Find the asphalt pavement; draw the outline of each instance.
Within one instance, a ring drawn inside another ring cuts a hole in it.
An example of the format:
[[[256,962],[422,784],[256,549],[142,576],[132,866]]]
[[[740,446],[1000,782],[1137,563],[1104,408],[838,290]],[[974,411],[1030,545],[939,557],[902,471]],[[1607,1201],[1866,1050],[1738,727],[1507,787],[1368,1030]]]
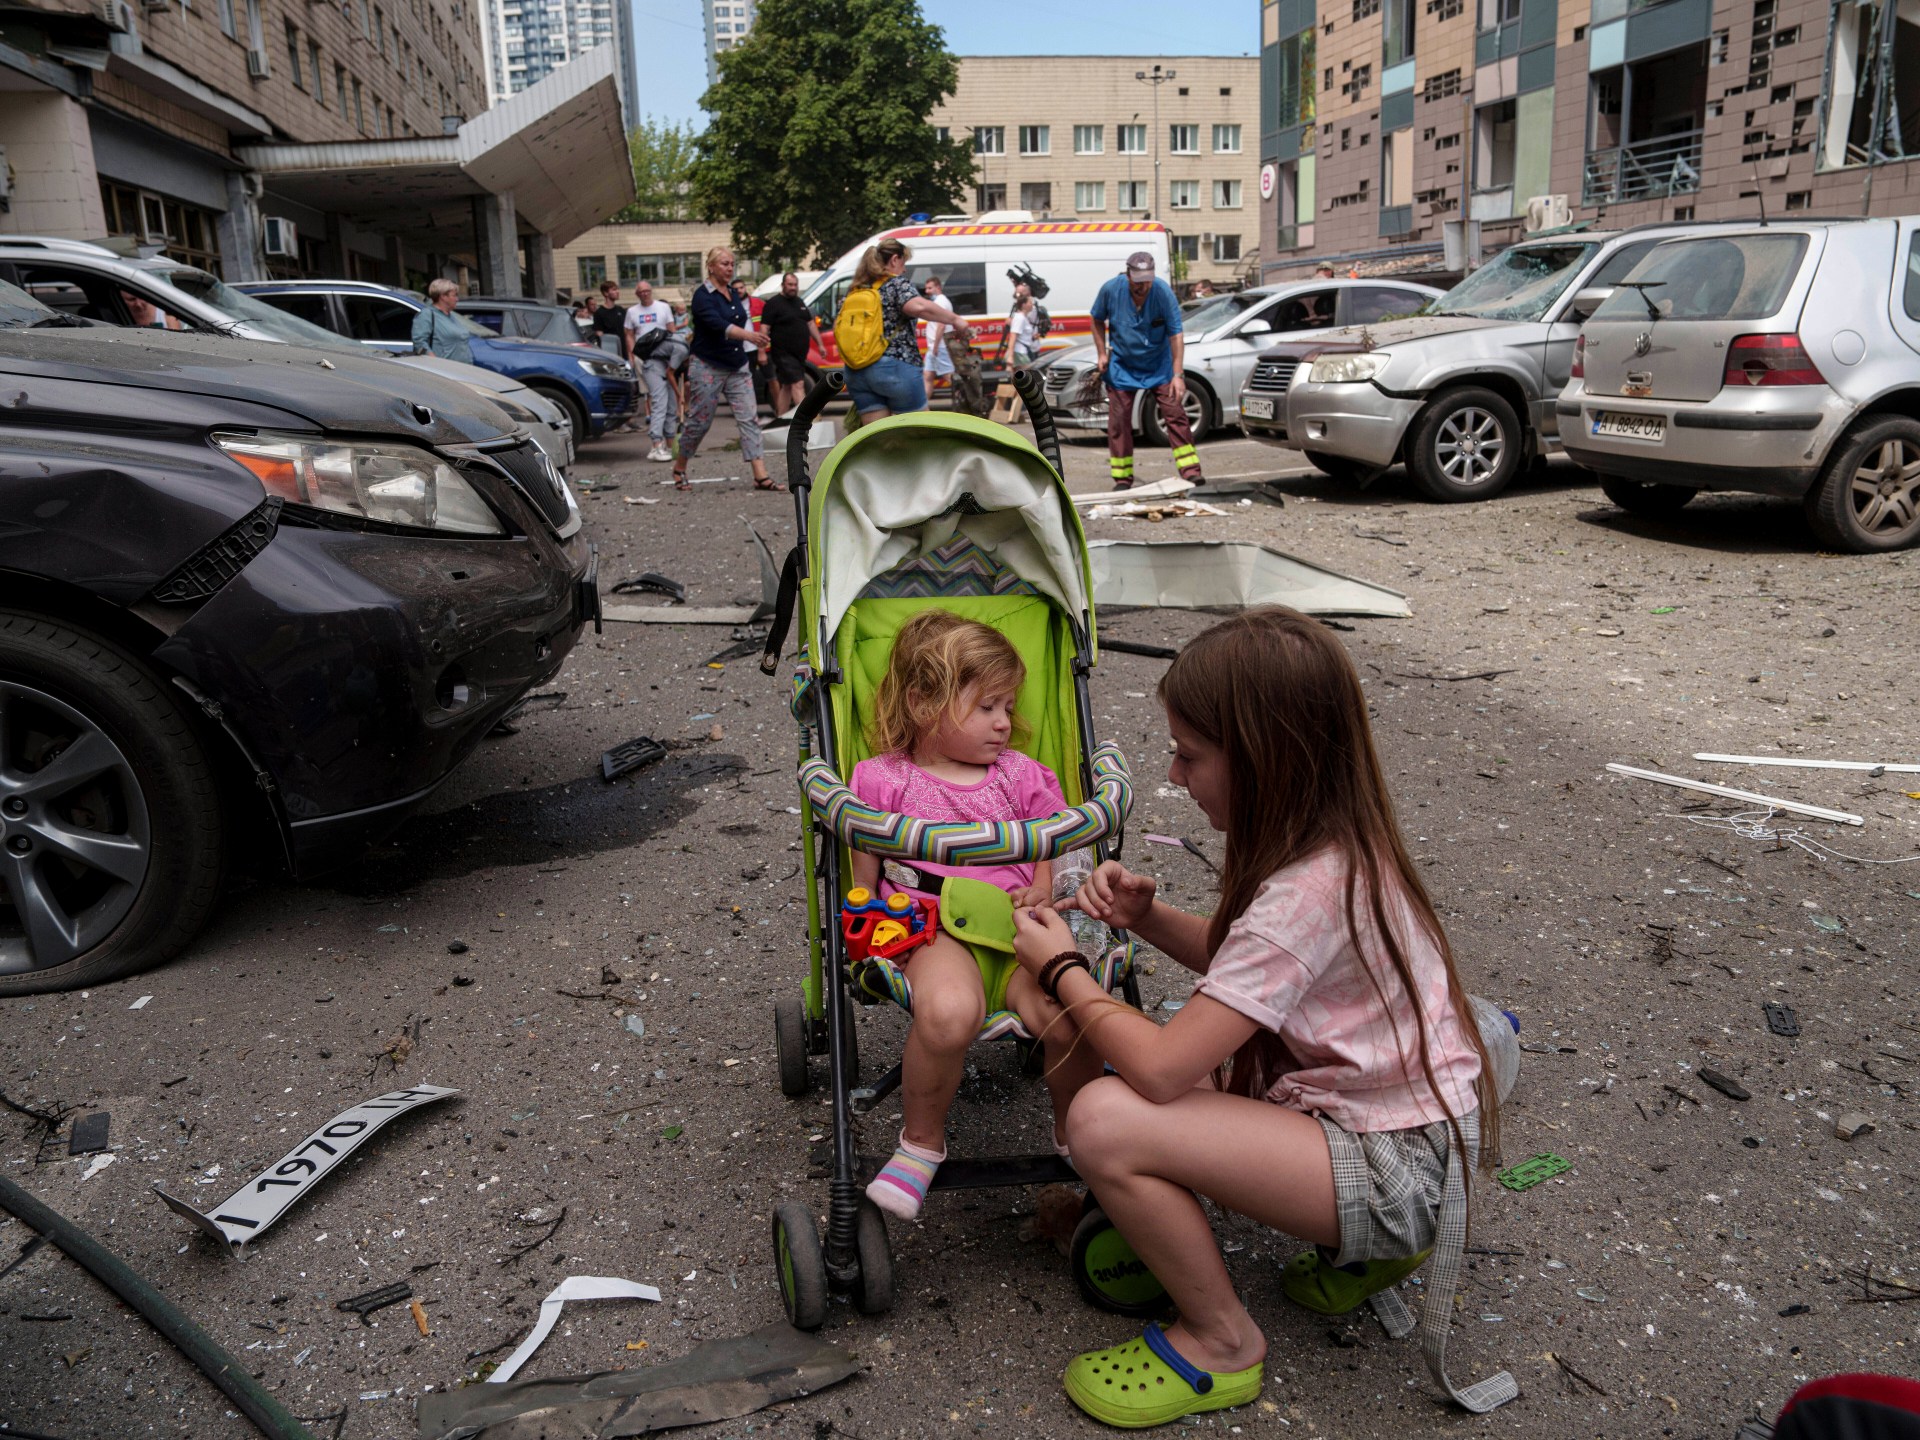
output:
[[[1511,1369],[1522,1397],[1482,1419],[1442,1408],[1414,1344],[1290,1307],[1277,1277],[1295,1242],[1232,1218],[1218,1224],[1233,1273],[1272,1344],[1263,1400],[1182,1429],[1273,1436],[1456,1434],[1724,1437],[1811,1377],[1854,1368],[1915,1373],[1915,1091],[1920,1043],[1912,970],[1920,868],[1833,860],[1817,846],[1884,861],[1920,853],[1920,776],[1709,765],[1692,751],[1912,760],[1914,557],[1819,555],[1790,505],[1747,495],[1704,500],[1666,522],[1624,516],[1585,475],[1557,463],[1484,506],[1431,506],[1396,471],[1362,494],[1303,472],[1299,457],[1234,438],[1201,446],[1212,477],[1285,477],[1285,508],[1253,503],[1216,518],[1095,522],[1099,535],[1257,540],[1409,594],[1413,619],[1345,621],[1404,828],[1472,989],[1515,1011],[1527,1053],[1505,1123],[1507,1164],[1551,1151],[1572,1168],[1524,1193],[1480,1186],[1451,1351],[1456,1381]],[[582,640],[558,679],[375,853],[313,885],[243,878],[193,951],[162,970],[88,992],[0,1002],[0,1092],[21,1105],[110,1114],[110,1163],[71,1157],[23,1114],[0,1113],[0,1171],[85,1227],[160,1288],[323,1436],[408,1437],[419,1395],[471,1380],[525,1332],[545,1295],[567,1275],[619,1276],[659,1286],[663,1299],[569,1306],[526,1377],[644,1366],[779,1318],[768,1218],[781,1201],[826,1205],[811,1155],[828,1122],[823,1099],[779,1096],[770,1010],[805,973],[805,922],[787,678],[766,679],[729,626],[614,623]],[[881,1318],[836,1303],[824,1334],[863,1366],[833,1389],[697,1433],[732,1436],[1095,1435],[1057,1383],[1073,1353],[1126,1338],[1132,1325],[1084,1305],[1026,1190],[940,1194],[919,1226],[892,1226],[899,1301]],[[0,1435],[229,1437],[251,1428],[147,1326],[49,1247],[0,1278]],[[679,495],[636,436],[591,445],[576,469],[605,587],[648,570],[683,581],[693,607],[753,605],[761,590],[750,526],[781,554],[794,534],[791,497],[753,492],[725,421]],[[235,1260],[163,1206],[154,1185],[209,1209],[338,1111],[385,1090],[430,1082],[463,1094],[392,1122]],[[1190,837],[1217,859],[1220,839],[1163,776],[1165,721],[1150,696],[1165,662],[1109,652],[1093,678],[1094,730],[1128,750],[1138,783],[1133,829]],[[954,1153],[1046,1149],[1046,1100],[1006,1047],[980,1047],[954,1112]],[[1736,807],[1608,774],[1610,760],[1683,773],[1860,814],[1862,828],[1796,821],[1798,844],[1701,824]],[[1209,871],[1187,853],[1133,844],[1128,852],[1180,905],[1210,906]],[[1208,623],[1191,612],[1139,611],[1110,618],[1106,635],[1175,647]],[[903,1017],[873,1008],[857,1024],[869,1071],[898,1055]],[[607,784],[601,752],[641,734],[665,743],[666,759]],[[398,1281],[419,1300],[355,1318],[338,1301]],[[1103,446],[1068,443],[1072,488],[1102,486]],[[1143,978],[1149,1006],[1185,993],[1165,962]],[[865,1149],[885,1149],[894,1113],[863,1122]],[[1172,474],[1165,450],[1141,450],[1142,482]],[[1799,1036],[1772,1033],[1766,1003],[1792,1007]],[[1833,1121],[1858,1110],[1876,1128],[1846,1141]],[[0,1268],[30,1238],[0,1222]],[[1702,1080],[1705,1068],[1737,1081],[1738,1101]]]

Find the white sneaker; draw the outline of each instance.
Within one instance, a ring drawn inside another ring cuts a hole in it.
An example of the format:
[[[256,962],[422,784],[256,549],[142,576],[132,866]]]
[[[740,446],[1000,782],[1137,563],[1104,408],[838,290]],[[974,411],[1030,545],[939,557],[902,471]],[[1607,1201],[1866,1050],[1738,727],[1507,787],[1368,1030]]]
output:
[[[664,462],[671,461],[673,457],[671,451],[663,444],[656,444],[648,451],[646,459],[651,462]]]

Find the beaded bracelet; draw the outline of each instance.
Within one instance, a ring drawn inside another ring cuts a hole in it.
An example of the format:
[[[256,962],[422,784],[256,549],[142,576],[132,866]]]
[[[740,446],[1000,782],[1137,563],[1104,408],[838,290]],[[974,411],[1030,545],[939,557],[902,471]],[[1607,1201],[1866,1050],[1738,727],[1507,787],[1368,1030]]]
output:
[[[1048,963],[1040,979],[1040,986],[1049,999],[1056,1004],[1061,1003],[1058,986],[1065,974],[1076,968],[1092,976],[1091,967],[1085,959],[1076,952],[1063,952]]]

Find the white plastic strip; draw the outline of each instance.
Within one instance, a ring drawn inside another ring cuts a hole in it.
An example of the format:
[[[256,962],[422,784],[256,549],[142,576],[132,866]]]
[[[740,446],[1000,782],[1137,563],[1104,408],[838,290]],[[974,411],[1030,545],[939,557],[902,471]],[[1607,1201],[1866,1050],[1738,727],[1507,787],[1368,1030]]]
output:
[[[1864,826],[1863,817],[1854,814],[1772,797],[1757,793],[1609,762],[1605,768],[1610,772],[1638,779],[1770,807],[1777,810],[1855,826]]]
[[[1695,753],[1692,758],[1699,761],[1760,765],[1781,767],[1827,769],[1866,772],[1881,771],[1892,773],[1920,774],[1920,764],[1830,760],[1708,753]]]
[[[659,1302],[662,1296],[656,1287],[613,1277],[576,1276],[567,1278],[544,1298],[533,1331],[488,1378],[489,1383],[502,1383],[510,1380],[541,1345],[553,1329],[566,1302],[572,1300],[635,1299]]]
[[[239,1259],[246,1242],[262,1233],[298,1200],[310,1191],[379,1128],[398,1114],[460,1094],[457,1089],[425,1085],[377,1096],[343,1111],[308,1137],[272,1167],[246,1183],[209,1215],[155,1187],[155,1192],[170,1208],[227,1246],[234,1257]]]

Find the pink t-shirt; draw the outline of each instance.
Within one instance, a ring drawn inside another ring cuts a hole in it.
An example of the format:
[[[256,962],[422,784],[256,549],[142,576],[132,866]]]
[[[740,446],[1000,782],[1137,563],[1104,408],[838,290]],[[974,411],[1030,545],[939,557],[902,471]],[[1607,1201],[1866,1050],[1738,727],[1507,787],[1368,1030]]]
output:
[[[892,752],[855,765],[849,787],[859,800],[878,809],[931,821],[1021,821],[1047,817],[1067,807],[1059,780],[1048,767],[1017,751],[1003,750],[983,780],[971,786],[946,781],[916,766],[904,752]],[[1010,891],[1033,884],[1033,864],[950,866],[914,861],[912,867],[928,877],[958,875],[987,882]],[[883,882],[882,896],[898,888]],[[937,879],[927,889],[937,893]]]
[[[1328,848],[1267,878],[1246,911],[1235,920],[1193,993],[1206,995],[1280,1036],[1295,1064],[1268,1089],[1266,1099],[1297,1110],[1318,1113],[1352,1133],[1370,1133],[1423,1126],[1474,1109],[1480,1061],[1448,996],[1445,963],[1396,885],[1388,890],[1387,911],[1412,967],[1428,1023],[1429,1054],[1447,1106],[1437,1100],[1421,1069],[1419,1028],[1405,1008],[1405,992],[1372,923],[1364,891],[1356,897],[1361,937],[1357,946],[1346,916],[1346,863],[1339,851]],[[1382,992],[1393,999],[1398,1027],[1381,999]]]

